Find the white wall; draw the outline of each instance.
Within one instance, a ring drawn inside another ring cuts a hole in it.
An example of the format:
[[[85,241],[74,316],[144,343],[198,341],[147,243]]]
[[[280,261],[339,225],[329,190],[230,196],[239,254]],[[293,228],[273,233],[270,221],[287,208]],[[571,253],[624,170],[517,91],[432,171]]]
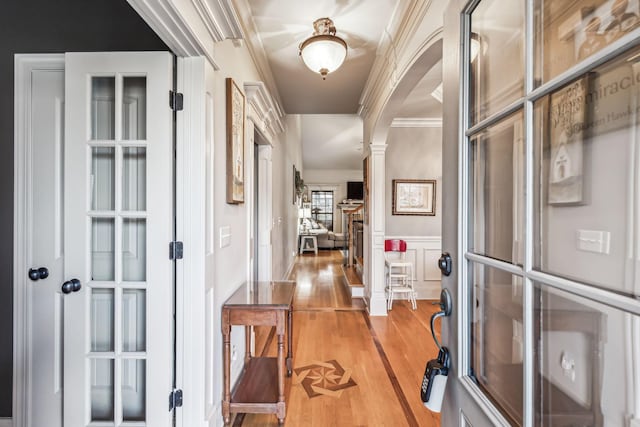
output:
[[[441,198],[442,178],[442,129],[438,127],[420,127],[418,128],[391,128],[388,135],[386,155],[385,186],[385,231],[386,235],[441,236],[442,210]],[[418,216],[392,215],[392,209],[393,179],[436,179],[436,216]]]
[[[292,267],[295,260],[297,235],[297,208],[293,203],[292,192],[293,186],[292,165],[296,164],[296,168],[301,169],[302,165],[301,156],[301,128],[299,115],[287,115],[286,120],[286,132],[281,139],[281,144],[273,148],[273,222],[272,241],[273,245],[272,262],[272,276],[274,280],[285,279]]]
[[[226,107],[225,78],[232,77],[238,86],[242,89],[244,82],[260,81],[260,77],[246,47],[236,47],[230,39],[215,44],[216,59],[220,68],[216,73],[214,104],[215,125],[214,134],[215,181],[214,234],[217,238],[221,227],[228,227],[231,235],[229,246],[221,248],[216,245],[215,266],[215,285],[213,306],[205,309],[214,311],[214,319],[220,319],[222,303],[248,278],[249,252],[249,215],[247,203],[234,205],[226,203]],[[290,266],[296,242],[295,228],[297,212],[290,197],[291,179],[291,164],[296,163],[300,168],[300,137],[298,120],[294,117],[285,121],[291,128],[291,134],[286,133],[278,135],[272,143],[273,147],[273,235],[273,279],[280,279]],[[231,344],[238,356],[232,363],[232,385],[240,373],[244,351],[244,329],[236,326],[232,331]],[[222,338],[216,329],[214,376],[216,378],[214,394],[216,402],[219,406],[222,399]],[[245,149],[245,184],[253,182],[252,167],[253,146],[248,145],[253,142],[247,137]],[[221,420],[215,415],[210,422],[217,422]]]

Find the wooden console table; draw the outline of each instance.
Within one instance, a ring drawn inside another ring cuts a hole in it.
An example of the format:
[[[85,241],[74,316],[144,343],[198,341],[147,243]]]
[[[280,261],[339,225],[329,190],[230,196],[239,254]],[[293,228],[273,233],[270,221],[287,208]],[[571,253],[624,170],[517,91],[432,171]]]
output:
[[[222,318],[224,381],[222,412],[225,424],[230,423],[230,413],[275,413],[280,424],[284,423],[286,409],[284,393],[285,371],[284,338],[287,334],[287,347],[286,368],[288,377],[292,372],[292,305],[295,286],[294,281],[274,281],[270,282],[249,282],[242,285],[222,306]],[[232,393],[230,387],[230,334],[232,325],[245,325],[245,346],[244,369]],[[278,344],[277,357],[254,357],[251,353],[251,326],[275,326]]]

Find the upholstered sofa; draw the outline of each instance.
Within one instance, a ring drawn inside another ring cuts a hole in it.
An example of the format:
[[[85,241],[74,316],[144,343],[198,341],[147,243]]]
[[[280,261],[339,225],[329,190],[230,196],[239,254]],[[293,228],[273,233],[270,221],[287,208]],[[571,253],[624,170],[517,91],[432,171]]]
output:
[[[327,249],[342,248],[346,247],[346,238],[344,234],[331,232],[322,224],[310,218],[305,218],[301,224],[301,234],[308,233],[317,235],[317,243],[319,249]]]
[[[343,248],[346,246],[346,239],[344,234],[340,233],[335,233],[331,231],[327,231],[327,233],[317,235],[318,248],[322,249],[326,249]]]

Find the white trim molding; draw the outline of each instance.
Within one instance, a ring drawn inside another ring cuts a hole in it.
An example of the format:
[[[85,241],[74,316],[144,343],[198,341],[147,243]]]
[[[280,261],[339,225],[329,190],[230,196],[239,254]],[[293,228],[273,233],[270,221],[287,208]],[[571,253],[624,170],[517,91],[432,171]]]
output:
[[[206,379],[203,371],[206,365],[206,344],[210,338],[206,337],[207,328],[205,324],[207,299],[205,278],[206,274],[206,222],[205,216],[206,208],[206,176],[207,110],[206,85],[207,65],[203,57],[198,58],[182,58],[178,60],[178,72],[177,89],[185,94],[185,109],[177,118],[176,195],[176,238],[184,242],[186,253],[192,254],[176,264],[176,293],[175,297],[176,323],[176,383],[190,399],[186,399],[183,408],[176,415],[177,426],[205,427],[202,415],[206,413]]]
[[[387,146],[382,144],[369,144],[370,153],[368,165],[369,169],[369,223],[364,226],[365,240],[364,246],[365,250],[365,300],[371,316],[387,316],[385,292],[384,251],[385,224],[385,154]]]
[[[263,82],[244,82],[244,89],[248,103],[251,108],[247,109],[248,118],[252,120],[254,124],[269,141],[272,146],[276,135],[284,131],[284,126],[282,120],[283,114],[278,105],[271,96],[266,86]]]
[[[414,286],[418,299],[438,299],[441,291],[441,273],[437,265],[437,261],[441,254],[442,245],[441,240],[441,236],[386,236],[385,239],[400,239],[406,241],[407,245],[407,250],[405,258],[413,263],[414,267]]]
[[[233,39],[239,39],[244,38],[243,31],[239,24],[239,20],[231,3],[223,0],[191,0],[191,1],[205,24],[211,36],[214,40],[223,40],[228,38]],[[212,11],[210,5],[214,6]]]
[[[219,70],[214,53],[214,43],[229,39],[237,39],[243,36],[242,30],[236,13],[230,0],[126,0],[172,51],[176,55],[182,57],[189,57],[204,56],[213,66],[215,70]]]
[[[405,51],[411,38],[421,24],[432,2],[431,0],[400,0],[377,48],[377,55],[359,101],[359,108],[358,113],[363,117],[367,116],[374,109],[374,105],[382,98],[383,93],[395,87],[400,78],[398,70],[402,70],[401,59],[401,53]]]
[[[252,12],[247,0],[227,0],[232,2],[238,17],[239,23],[242,27],[247,48],[261,79],[269,90],[273,95],[275,104],[280,117],[284,114],[281,104],[282,104],[269,61],[252,14]]]
[[[391,127],[400,128],[442,128],[442,118],[394,118],[391,124]]]

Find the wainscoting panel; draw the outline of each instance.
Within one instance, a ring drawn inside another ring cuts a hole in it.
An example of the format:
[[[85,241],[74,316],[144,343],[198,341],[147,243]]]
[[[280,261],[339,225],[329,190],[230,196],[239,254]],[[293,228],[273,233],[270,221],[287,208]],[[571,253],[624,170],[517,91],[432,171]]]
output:
[[[438,299],[441,291],[441,274],[437,265],[437,261],[441,254],[441,236],[385,236],[385,239],[399,239],[407,241],[407,248],[406,259],[412,261],[414,265],[414,287],[417,293],[417,299]]]

